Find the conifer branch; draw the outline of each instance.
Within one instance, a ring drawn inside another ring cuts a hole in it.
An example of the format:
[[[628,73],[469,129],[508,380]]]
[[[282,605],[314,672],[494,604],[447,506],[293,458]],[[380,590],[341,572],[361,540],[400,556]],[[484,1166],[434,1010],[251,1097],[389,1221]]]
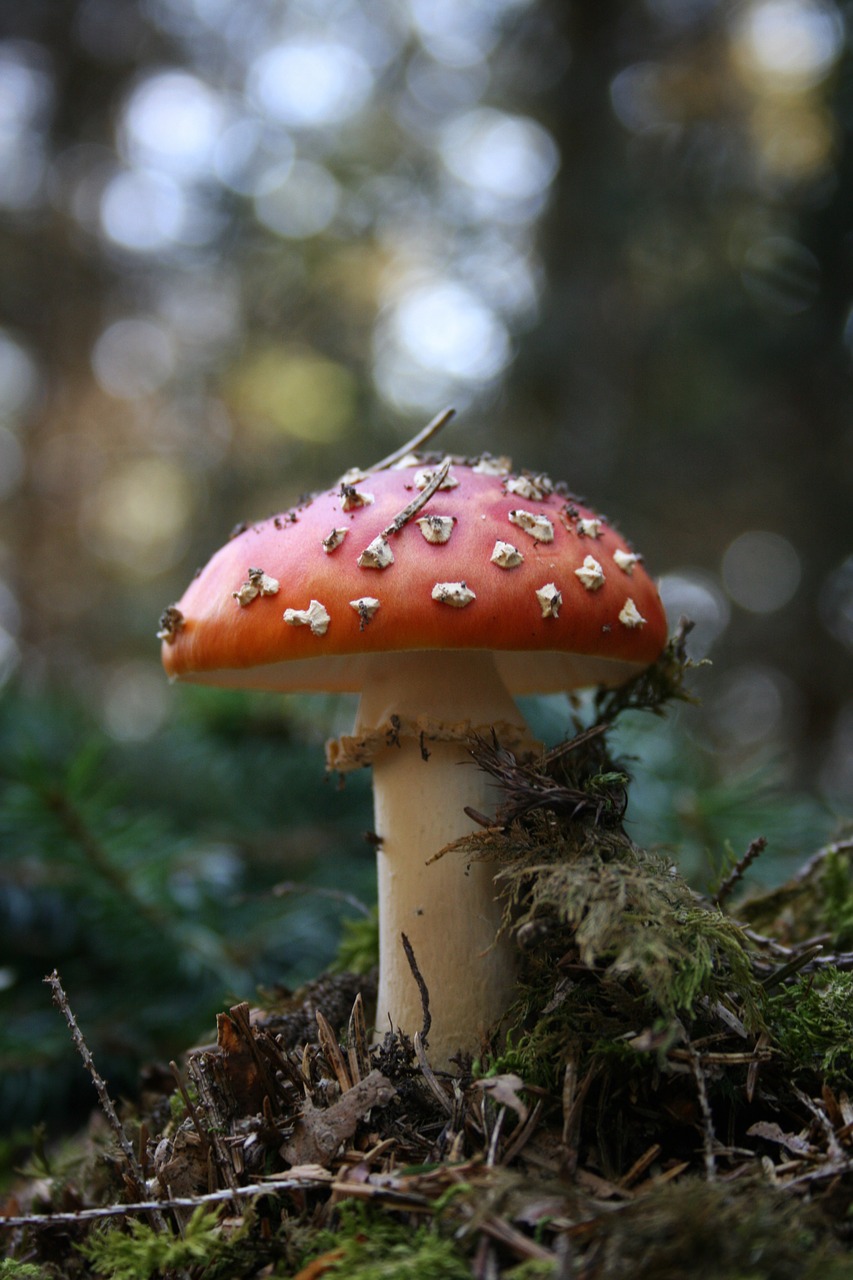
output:
[[[766,847],[768,842],[765,837],[759,836],[751,841],[745,853],[737,862],[730,873],[721,884],[712,899],[712,904],[718,908],[728,899],[735,887],[739,884],[748,868],[760,855]]]

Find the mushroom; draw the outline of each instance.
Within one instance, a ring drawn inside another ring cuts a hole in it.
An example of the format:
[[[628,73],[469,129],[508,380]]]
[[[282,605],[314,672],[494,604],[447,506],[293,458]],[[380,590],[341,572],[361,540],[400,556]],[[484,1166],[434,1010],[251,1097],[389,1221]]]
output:
[[[360,691],[354,733],[327,744],[327,767],[341,772],[372,764],[378,850],[380,970],[376,1027],[380,1037],[390,1026],[411,1035],[423,1026],[422,998],[400,938],[406,935],[430,997],[430,1059],[444,1067],[458,1050],[473,1051],[511,1003],[515,981],[514,946],[500,927],[502,914],[490,863],[437,852],[474,829],[464,810],[493,812],[494,791],[470,758],[469,737],[494,731],[503,746],[518,752],[536,747],[513,695],[568,690],[589,684],[619,685],[658,657],[666,641],[666,619],[656,588],[640,562],[610,523],[596,525],[595,558],[603,573],[593,591],[582,573],[589,544],[562,515],[566,491],[539,476],[535,490],[507,483],[508,467],[401,451],[373,469],[311,498],[293,512],[251,525],[216,552],[172,608],[181,625],[162,628],[164,668],[175,679],[223,686],[290,691]],[[248,609],[234,599],[250,572],[281,584],[276,594],[258,594]],[[425,538],[416,516],[453,533],[445,541]],[[572,511],[580,521],[598,521],[596,514],[572,500]],[[517,507],[519,487],[524,490],[524,511]]]

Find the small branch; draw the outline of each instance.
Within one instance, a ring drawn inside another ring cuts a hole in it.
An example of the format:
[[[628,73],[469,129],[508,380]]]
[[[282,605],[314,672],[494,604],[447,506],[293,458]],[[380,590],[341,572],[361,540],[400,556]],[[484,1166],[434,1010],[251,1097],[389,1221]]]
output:
[[[703,1122],[703,1143],[706,1178],[708,1182],[714,1182],[717,1176],[716,1169],[715,1152],[716,1136],[714,1131],[712,1114],[706,1086],[706,1081],[698,1053],[688,1041],[687,1050],[697,1089],[698,1100]]]
[[[448,1116],[453,1117],[453,1103],[441,1086],[427,1059],[424,1045],[420,1032],[415,1032],[413,1039],[413,1044],[418,1062],[424,1079],[431,1092]]]
[[[811,1114],[822,1131],[827,1142],[828,1155],[833,1162],[841,1164],[845,1161],[846,1155],[836,1134],[831,1122],[824,1109],[816,1103],[798,1088],[792,1087],[795,1095]]]
[[[371,472],[387,469],[409,453],[418,450],[443,428],[455,415],[455,409],[448,407],[442,411],[435,417],[411,440],[370,468]]]
[[[767,838],[760,836],[751,841],[745,853],[738,861],[718,889],[712,900],[713,906],[720,907],[743,878],[750,865],[757,859],[767,846]]]
[[[200,1195],[174,1198],[158,1201],[145,1201],[113,1205],[73,1212],[9,1217],[0,1216],[0,1227],[9,1227],[65,1225],[127,1215],[160,1213],[164,1210],[194,1209],[202,1205],[222,1203],[235,1197],[246,1198],[293,1190],[326,1187],[332,1182],[332,1175],[319,1167],[305,1166],[304,1176],[295,1176],[299,1171],[294,1169],[288,1177]]]
[[[233,1195],[239,1190],[228,1141],[231,1134],[227,1118],[220,1108],[213,1086],[208,1065],[209,1054],[199,1053],[187,1059],[187,1070],[198,1092],[200,1108],[205,1113],[212,1154],[212,1164]]]
[[[423,507],[440,487],[446,478],[450,467],[450,459],[447,458],[423,490],[404,508],[396,515],[392,521],[382,532],[381,537],[386,539],[400,531]]]
[[[821,863],[836,855],[846,853],[853,853],[853,836],[828,844],[816,852],[797,872],[790,883],[794,885],[798,885],[808,881],[819,868]]]
[[[428,1040],[428,1033],[431,1026],[431,1015],[429,1007],[429,991],[418,967],[411,944],[407,936],[401,933],[401,939],[406,958],[420,994],[423,1013],[423,1022],[420,1036],[422,1044],[426,1047]]]
[[[210,1144],[208,1138],[200,1122],[197,1110],[186,1088],[176,1062],[171,1059],[169,1066],[189,1116],[205,1152],[209,1152]]]
[[[74,1045],[91,1077],[103,1111],[127,1162],[138,1193],[145,1188],[145,1176],[132,1145],[126,1135],[104,1081],[98,1072],[91,1054],[68,1002],[58,973],[55,969],[44,981],[51,988],[53,1001],[64,1017],[69,1028]],[[165,1218],[157,1208],[151,1211],[152,1224],[159,1230],[168,1230]]]

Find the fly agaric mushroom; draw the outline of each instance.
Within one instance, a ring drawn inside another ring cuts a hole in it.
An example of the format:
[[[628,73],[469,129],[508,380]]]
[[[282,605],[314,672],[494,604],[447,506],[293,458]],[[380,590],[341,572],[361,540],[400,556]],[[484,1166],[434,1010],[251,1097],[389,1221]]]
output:
[[[666,620],[657,590],[635,554],[613,527],[544,476],[512,472],[508,460],[416,456],[402,451],[367,472],[352,471],[335,487],[239,533],[211,558],[161,623],[163,663],[171,678],[223,686],[286,691],[359,691],[361,696],[353,734],[327,744],[327,766],[340,772],[372,764],[378,855],[380,971],[376,1025],[380,1034],[390,1025],[412,1035],[423,1023],[422,999],[400,939],[406,935],[431,998],[430,1058],[443,1066],[458,1049],[475,1050],[483,1030],[498,1020],[511,1002],[515,976],[512,942],[499,934],[501,915],[491,867],[480,860],[464,868],[452,854],[434,860],[436,852],[473,829],[463,810],[488,812],[494,800],[486,775],[473,766],[467,744],[471,734],[495,731],[503,746],[518,750],[534,745],[512,696],[623,682],[656,659],[666,643]]]

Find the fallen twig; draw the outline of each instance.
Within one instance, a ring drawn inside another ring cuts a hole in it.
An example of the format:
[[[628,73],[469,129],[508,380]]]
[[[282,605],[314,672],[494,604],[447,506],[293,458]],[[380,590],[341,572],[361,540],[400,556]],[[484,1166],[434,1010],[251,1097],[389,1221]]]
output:
[[[62,986],[58,971],[54,970],[44,981],[51,988],[53,1001],[63,1015],[71,1033],[72,1039],[94,1084],[103,1112],[127,1162],[138,1195],[145,1188],[145,1176],[132,1145],[124,1130],[106,1086],[95,1065],[94,1060],[69,1004],[67,996]],[[158,1230],[167,1230],[167,1223],[161,1212],[155,1206],[149,1210],[152,1223]]]
[[[305,1166],[302,1170],[292,1169],[286,1178],[275,1178],[270,1180],[193,1196],[175,1197],[165,1200],[134,1202],[68,1212],[0,1217],[0,1228],[13,1227],[64,1225],[128,1215],[160,1213],[164,1210],[193,1209],[203,1205],[220,1203],[236,1198],[247,1198],[298,1189],[303,1190],[325,1187],[332,1183],[333,1175],[321,1167]]]

